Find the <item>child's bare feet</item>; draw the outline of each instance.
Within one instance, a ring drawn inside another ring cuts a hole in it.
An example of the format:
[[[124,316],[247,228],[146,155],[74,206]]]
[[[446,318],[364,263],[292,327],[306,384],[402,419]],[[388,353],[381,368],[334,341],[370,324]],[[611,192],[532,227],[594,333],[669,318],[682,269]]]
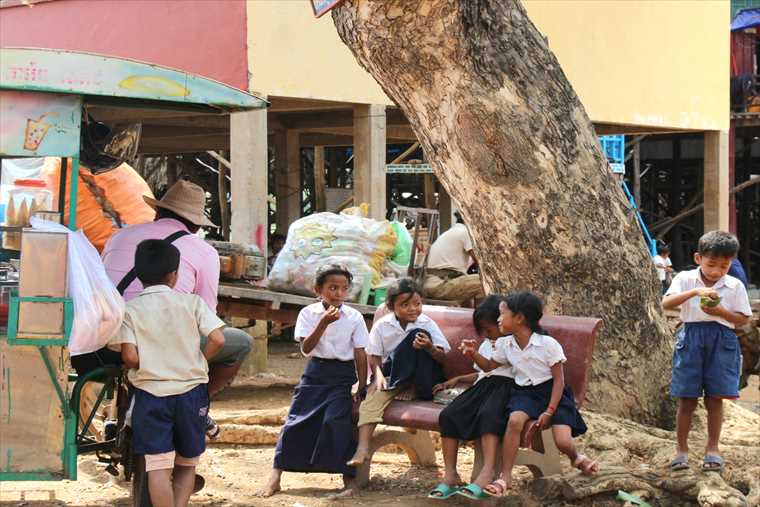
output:
[[[354,455],[347,463],[348,466],[358,466],[364,463],[369,456],[368,449],[359,447],[356,451]]]
[[[344,490],[338,493],[331,494],[326,497],[326,499],[331,500],[337,500],[347,498],[352,498],[358,494],[358,489],[355,482],[354,478],[352,476],[343,474],[343,478],[344,486]]]
[[[270,497],[281,490],[280,482],[281,474],[282,474],[281,470],[273,469],[269,479],[266,485],[262,488],[255,492],[255,496],[265,498]]]

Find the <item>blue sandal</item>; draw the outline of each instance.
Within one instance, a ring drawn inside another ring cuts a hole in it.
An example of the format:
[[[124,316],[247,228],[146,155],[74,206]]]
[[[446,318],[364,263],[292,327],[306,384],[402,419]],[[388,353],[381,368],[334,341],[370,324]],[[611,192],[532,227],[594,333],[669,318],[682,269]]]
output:
[[[708,454],[704,456],[702,466],[702,471],[714,471],[719,472],[723,470],[725,463],[722,457],[717,455]]]
[[[448,499],[453,496],[459,491],[460,487],[454,487],[444,483],[439,483],[433,490],[432,489],[426,497],[430,499],[440,500],[444,500]]]
[[[485,493],[481,487],[474,483],[470,483],[464,487],[459,489],[456,493],[465,497],[472,500],[480,500],[489,498],[489,496]]]

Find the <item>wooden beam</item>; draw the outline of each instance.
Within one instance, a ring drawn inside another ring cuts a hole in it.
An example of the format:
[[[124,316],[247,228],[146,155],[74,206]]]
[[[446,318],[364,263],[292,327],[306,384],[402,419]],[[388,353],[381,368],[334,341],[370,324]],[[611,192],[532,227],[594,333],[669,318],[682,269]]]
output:
[[[229,241],[230,237],[230,225],[231,213],[227,197],[227,174],[228,168],[231,169],[231,164],[221,156],[212,151],[207,153],[216,155],[218,166],[217,182],[218,188],[218,196],[220,208],[221,224],[221,230],[224,241]]]
[[[322,146],[314,146],[314,171],[315,199],[316,211],[321,212],[326,210],[326,200],[325,153],[325,148]]]
[[[393,160],[390,164],[397,164],[401,163],[409,157],[413,153],[419,148],[420,144],[418,141],[413,143],[410,147]]]
[[[287,170],[287,139],[285,130],[278,130],[273,137],[274,147],[274,173],[275,187],[276,209],[276,231],[280,234],[286,235],[289,225],[285,203],[287,199],[288,189],[286,178]]]
[[[637,208],[640,208],[641,198],[641,166],[640,149],[641,145],[638,141],[633,147],[633,195],[635,204]]]
[[[293,129],[319,129],[335,127],[353,127],[353,113],[350,107],[344,110],[330,111],[321,111],[305,113],[274,113],[275,117],[280,121],[288,128]],[[397,109],[388,109],[386,116],[387,125],[408,126],[409,124],[404,115]]]
[[[207,153],[211,156],[226,168],[231,170],[232,168],[231,162],[230,162],[218,153],[215,151],[211,150],[207,150]]]
[[[287,168],[284,176],[286,188],[284,207],[281,211],[285,211],[288,226],[293,222],[301,217],[302,212],[301,205],[302,194],[301,181],[301,149],[299,135],[298,131],[288,130],[286,133],[286,152]]]

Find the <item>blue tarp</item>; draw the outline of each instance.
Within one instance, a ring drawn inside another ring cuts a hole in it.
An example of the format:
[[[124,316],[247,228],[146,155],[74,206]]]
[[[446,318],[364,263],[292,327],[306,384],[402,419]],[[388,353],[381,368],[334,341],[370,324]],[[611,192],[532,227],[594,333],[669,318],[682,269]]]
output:
[[[748,9],[744,9],[738,12],[731,23],[731,31],[735,31],[760,26],[760,8],[752,8]]]

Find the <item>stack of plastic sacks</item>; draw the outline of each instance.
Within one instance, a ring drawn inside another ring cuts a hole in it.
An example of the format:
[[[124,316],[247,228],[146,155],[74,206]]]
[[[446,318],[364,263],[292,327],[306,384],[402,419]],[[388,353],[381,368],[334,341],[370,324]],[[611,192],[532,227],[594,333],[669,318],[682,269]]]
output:
[[[396,228],[390,222],[374,220],[350,213],[337,214],[326,212],[311,215],[298,220],[290,226],[285,244],[268,277],[268,288],[295,294],[314,295],[314,282],[317,269],[326,263],[337,263],[345,265],[355,278],[349,294],[349,300],[363,302],[370,288],[387,285],[389,280],[405,273],[410,249],[403,246],[410,243],[406,230],[402,248],[397,250],[398,239]],[[407,255],[406,265],[402,265],[405,251]],[[402,262],[390,262],[394,257]]]

